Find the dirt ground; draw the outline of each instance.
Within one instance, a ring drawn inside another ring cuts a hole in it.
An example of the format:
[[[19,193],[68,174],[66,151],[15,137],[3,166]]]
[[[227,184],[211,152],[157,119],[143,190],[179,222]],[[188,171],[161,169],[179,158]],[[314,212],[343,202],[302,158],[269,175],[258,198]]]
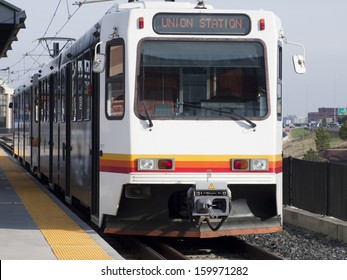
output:
[[[301,159],[307,151],[311,148],[315,150],[316,146],[315,145],[315,138],[310,136],[305,138],[294,139],[289,135],[289,136],[287,140],[283,142],[283,149],[284,157],[287,157],[292,156],[292,157]]]

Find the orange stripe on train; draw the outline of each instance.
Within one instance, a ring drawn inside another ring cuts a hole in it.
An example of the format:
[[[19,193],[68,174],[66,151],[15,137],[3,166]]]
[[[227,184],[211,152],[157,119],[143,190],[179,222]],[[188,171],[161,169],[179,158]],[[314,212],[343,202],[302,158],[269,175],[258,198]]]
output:
[[[208,172],[225,173],[256,173],[260,171],[238,170],[231,170],[231,160],[227,161],[175,161],[175,170],[167,170],[145,171],[138,171],[136,167],[138,162],[135,160],[130,161],[124,160],[114,160],[106,159],[108,160],[100,159],[100,171],[104,172],[119,173],[125,174],[135,172],[183,172],[181,173],[195,172],[199,173],[200,172],[204,173]],[[269,169],[265,172],[272,173],[282,173],[282,163],[281,159],[276,161],[269,161]]]

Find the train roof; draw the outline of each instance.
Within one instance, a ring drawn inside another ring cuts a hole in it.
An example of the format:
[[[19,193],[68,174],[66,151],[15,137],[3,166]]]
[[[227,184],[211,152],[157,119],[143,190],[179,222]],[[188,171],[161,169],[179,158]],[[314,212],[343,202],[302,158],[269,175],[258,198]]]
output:
[[[153,1],[141,1],[122,3],[117,3],[112,6],[106,13],[107,14],[128,10],[139,9],[146,9],[169,10],[171,11],[176,10],[176,11],[183,10],[192,10],[190,9],[199,10],[229,10],[229,11],[233,10],[232,8],[224,9],[215,9],[213,5],[207,4],[203,1],[198,1],[198,3],[194,2],[195,1],[189,2],[179,2],[160,0],[162,1],[155,0]],[[249,12],[253,11],[262,12],[268,12],[261,9],[260,10],[250,9],[245,10],[241,9],[236,9],[239,11]]]
[[[167,1],[161,0],[163,1],[140,1],[136,2],[120,3],[115,4],[109,11],[109,12],[114,11],[118,11],[132,9],[140,9],[138,8],[147,9],[167,9],[171,10],[176,9],[174,10],[183,9],[202,9],[200,8],[207,9],[213,9],[213,6],[204,4],[204,6],[200,6],[196,3],[186,2],[177,2]]]

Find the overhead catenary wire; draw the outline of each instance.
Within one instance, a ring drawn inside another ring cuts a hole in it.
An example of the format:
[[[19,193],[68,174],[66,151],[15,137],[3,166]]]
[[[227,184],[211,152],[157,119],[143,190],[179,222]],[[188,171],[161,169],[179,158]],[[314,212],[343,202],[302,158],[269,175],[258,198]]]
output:
[[[43,65],[39,61],[42,56],[43,58],[45,51],[46,53],[45,47],[44,49],[41,53],[34,55],[38,58],[34,59],[32,58],[34,61],[32,65],[27,69],[21,70],[11,70],[10,73],[12,74],[16,72],[20,72],[24,72],[14,79],[19,80],[30,72],[37,69],[34,67],[39,67]],[[74,15],[78,12],[82,5],[80,5],[79,5],[73,13],[71,14],[69,9],[67,10],[68,14],[68,16],[66,20],[51,39],[49,43],[51,43],[62,31],[70,21]],[[32,55],[37,49],[41,44],[44,47],[42,44],[42,41],[38,41],[36,45],[35,45],[33,49],[25,53],[22,58],[21,58],[16,62],[8,67],[10,69],[14,68],[16,66],[24,61],[25,64],[25,57],[27,56],[31,57]],[[57,15],[57,13],[61,4],[61,0],[59,0],[59,1],[49,22],[42,37],[45,37],[53,23],[54,19]],[[12,83],[14,81],[13,79],[9,79],[8,83]],[[68,0],[66,0],[67,5],[68,7]],[[82,1],[82,4],[85,2],[86,1]]]

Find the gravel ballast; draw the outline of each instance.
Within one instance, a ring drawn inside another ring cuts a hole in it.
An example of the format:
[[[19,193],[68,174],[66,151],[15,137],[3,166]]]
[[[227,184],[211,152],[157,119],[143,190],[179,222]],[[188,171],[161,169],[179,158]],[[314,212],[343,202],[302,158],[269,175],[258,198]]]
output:
[[[314,232],[286,223],[285,223],[283,232],[269,234],[251,235],[245,235],[241,238],[249,243],[274,253],[283,258],[289,260],[347,260],[347,244],[343,242],[333,239],[323,234]]]

